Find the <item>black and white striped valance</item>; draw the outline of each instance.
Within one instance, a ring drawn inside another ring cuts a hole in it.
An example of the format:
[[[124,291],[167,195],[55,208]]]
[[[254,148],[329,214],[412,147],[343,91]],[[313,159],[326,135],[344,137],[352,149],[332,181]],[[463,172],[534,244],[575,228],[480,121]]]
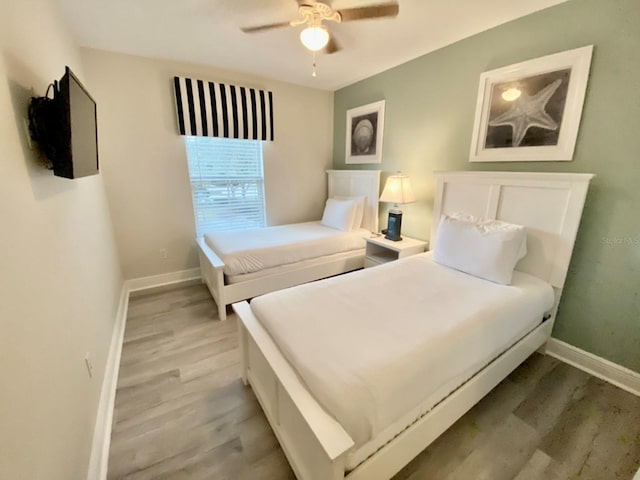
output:
[[[181,77],[174,77],[174,83],[179,131],[181,135],[205,136],[273,141],[274,137],[272,92],[250,88],[192,79]]]

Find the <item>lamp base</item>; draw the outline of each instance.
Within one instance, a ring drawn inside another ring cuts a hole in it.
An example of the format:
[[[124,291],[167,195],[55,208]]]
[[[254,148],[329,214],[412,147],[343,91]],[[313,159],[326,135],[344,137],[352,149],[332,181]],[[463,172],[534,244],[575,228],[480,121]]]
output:
[[[400,241],[403,239],[400,235],[401,231],[402,217],[402,211],[395,209],[389,212],[388,219],[388,225],[386,233],[385,238],[392,241]]]

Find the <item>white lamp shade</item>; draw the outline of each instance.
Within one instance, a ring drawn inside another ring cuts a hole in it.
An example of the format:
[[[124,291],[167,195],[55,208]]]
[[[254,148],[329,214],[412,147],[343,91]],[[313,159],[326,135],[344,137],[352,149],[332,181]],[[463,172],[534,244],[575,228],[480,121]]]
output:
[[[412,189],[409,177],[401,174],[395,174],[388,178],[381,196],[379,200],[382,202],[386,202],[398,204],[402,204],[414,202],[417,200]]]
[[[308,49],[312,51],[317,51],[321,49],[326,46],[329,40],[329,35],[325,27],[321,26],[309,26],[303,30],[300,34],[300,39],[303,45]]]

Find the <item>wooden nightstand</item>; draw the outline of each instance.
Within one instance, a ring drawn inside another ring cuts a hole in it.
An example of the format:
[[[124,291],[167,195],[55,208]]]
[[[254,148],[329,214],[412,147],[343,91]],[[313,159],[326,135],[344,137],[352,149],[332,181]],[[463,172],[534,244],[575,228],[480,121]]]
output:
[[[402,258],[424,252],[427,246],[427,242],[410,238],[404,235],[402,241],[391,241],[384,238],[384,236],[377,236],[375,237],[366,237],[366,247],[364,268],[368,268]]]

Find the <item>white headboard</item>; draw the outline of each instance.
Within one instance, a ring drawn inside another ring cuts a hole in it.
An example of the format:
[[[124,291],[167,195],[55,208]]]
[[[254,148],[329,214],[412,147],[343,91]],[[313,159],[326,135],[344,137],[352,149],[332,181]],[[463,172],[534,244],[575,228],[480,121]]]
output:
[[[593,174],[491,172],[436,172],[437,186],[432,227],[430,248],[434,249],[441,215],[457,212],[463,212],[482,217],[524,225],[527,229],[527,255],[516,265],[516,270],[531,274],[544,280],[561,291],[564,284],[589,184]]]
[[[336,195],[345,196],[366,196],[364,217],[362,227],[372,232],[378,232],[378,217],[380,174],[380,170],[327,170],[328,178],[328,198],[332,197]]]

